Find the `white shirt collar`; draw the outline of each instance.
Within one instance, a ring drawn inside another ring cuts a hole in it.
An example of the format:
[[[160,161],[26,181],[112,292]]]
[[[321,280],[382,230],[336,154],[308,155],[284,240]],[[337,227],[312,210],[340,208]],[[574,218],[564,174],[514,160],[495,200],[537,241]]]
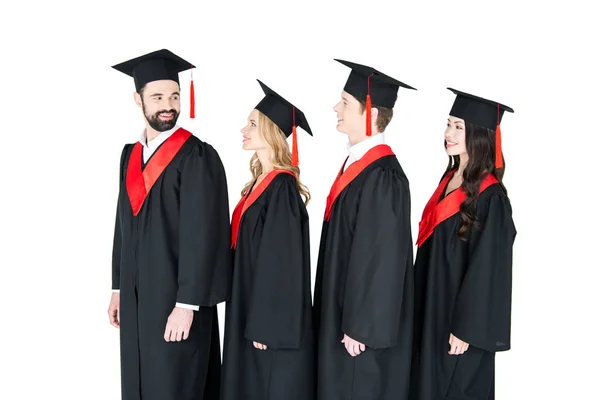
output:
[[[146,135],[146,130],[143,131],[139,140],[143,147],[142,156],[143,154],[143,161],[145,164],[162,143],[164,143],[173,133],[179,129],[179,125],[175,125],[172,129],[162,132],[156,137],[151,141],[147,144]]]
[[[349,161],[353,162],[358,160],[362,158],[366,153],[374,147],[385,143],[384,138],[384,134],[380,133],[372,136],[354,145],[348,143]]]
[[[180,128],[177,124],[172,129],[162,132],[151,141],[147,144],[146,135],[146,130],[144,129],[140,137],[139,142],[143,145],[144,149],[150,150],[152,152],[155,150],[165,141],[176,131]]]

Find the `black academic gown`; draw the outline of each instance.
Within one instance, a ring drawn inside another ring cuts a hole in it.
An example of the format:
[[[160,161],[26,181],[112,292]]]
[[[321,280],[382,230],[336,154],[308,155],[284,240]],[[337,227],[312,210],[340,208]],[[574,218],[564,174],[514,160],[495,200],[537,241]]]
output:
[[[479,228],[471,231],[467,242],[460,240],[458,233],[462,220],[459,212],[437,225],[430,237],[418,248],[415,268],[415,330],[410,400],[492,400],[494,396],[494,362],[495,352],[510,349],[510,327],[512,248],[516,232],[513,222],[510,202],[497,182],[484,190],[477,201],[477,216]],[[448,355],[450,333],[471,345],[463,355]]]
[[[311,315],[311,287],[308,215],[297,187],[295,177],[282,172],[274,178],[243,214],[240,222],[235,253],[232,300],[227,304],[222,385],[222,400],[314,400],[313,337]],[[265,344],[268,350],[258,350],[253,345],[253,341]],[[258,195],[254,191],[262,190],[259,183],[251,195]]]
[[[228,198],[225,173],[217,152],[209,145],[192,135],[185,142],[165,168],[149,191],[138,214],[134,215],[127,188],[127,175],[130,165],[137,167],[142,159],[129,161],[135,145],[126,145],[121,156],[121,180],[114,240],[113,263],[113,289],[120,289],[120,318],[122,398],[128,400],[210,400],[219,398],[220,348],[216,304],[226,300],[230,295],[231,265],[231,252],[229,248],[229,221]],[[201,306],[199,311],[195,311],[189,338],[180,342],[165,342],[164,335],[167,319],[177,302]],[[162,170],[158,165],[170,140],[176,136],[177,132],[160,146],[148,161],[144,169]]]
[[[402,400],[407,398],[410,371],[413,306],[413,261],[411,229],[409,183],[394,154],[378,159],[363,169],[339,195],[333,204],[330,220],[323,223],[316,281],[314,314],[318,340],[318,400]],[[341,342],[344,334],[366,345],[366,351],[356,357],[350,356]],[[354,163],[343,173],[348,174]]]

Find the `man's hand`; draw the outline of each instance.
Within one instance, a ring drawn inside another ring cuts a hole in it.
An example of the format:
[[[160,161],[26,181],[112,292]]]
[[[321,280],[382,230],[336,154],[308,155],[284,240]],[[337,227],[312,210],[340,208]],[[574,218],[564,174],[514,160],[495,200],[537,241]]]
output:
[[[266,350],[267,348],[267,346],[257,342],[253,342],[254,347],[260,350]]]
[[[349,337],[345,334],[344,333],[344,337],[341,342],[345,345],[347,352],[353,357],[355,357],[359,355],[366,350],[366,346],[363,344]]]
[[[452,355],[461,355],[468,350],[469,346],[469,344],[459,339],[452,334],[451,334],[449,339],[450,349],[449,354]]]
[[[108,310],[109,321],[112,326],[119,328],[120,326],[120,292],[113,292],[111,298]]]
[[[193,320],[194,312],[195,311],[178,307],[175,307],[169,317],[166,326],[164,337],[165,341],[170,342],[185,340],[189,337],[189,333]]]

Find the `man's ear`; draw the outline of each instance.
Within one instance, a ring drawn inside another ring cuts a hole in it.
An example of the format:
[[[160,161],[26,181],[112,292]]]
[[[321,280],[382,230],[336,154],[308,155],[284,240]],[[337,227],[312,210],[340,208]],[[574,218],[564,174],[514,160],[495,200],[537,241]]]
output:
[[[371,110],[371,117],[372,121],[376,122],[379,112],[379,111],[376,107],[372,107]]]
[[[138,92],[134,92],[134,100],[137,105],[141,108],[142,106],[142,100],[141,96]]]

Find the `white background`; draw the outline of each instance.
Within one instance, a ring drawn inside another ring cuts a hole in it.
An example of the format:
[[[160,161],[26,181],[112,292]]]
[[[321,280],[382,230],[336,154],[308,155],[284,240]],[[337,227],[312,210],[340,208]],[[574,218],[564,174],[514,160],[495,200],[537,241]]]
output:
[[[251,154],[242,151],[239,130],[262,95],[257,77],[305,111],[315,136],[312,140],[300,130],[301,179],[309,186],[314,200],[309,206],[314,277],[322,216],[329,187],[346,154],[345,137],[335,130],[334,106],[350,71],[333,57],[370,65],[420,90],[401,90],[387,137],[411,182],[413,238],[423,209],[447,164],[442,145],[446,117],[455,97],[444,88],[449,86],[513,106],[515,114],[505,114],[502,127],[507,170],[505,181],[513,206],[518,233],[514,249],[513,349],[497,356],[497,399],[596,398],[598,373],[599,247],[597,197],[593,195],[599,143],[598,15],[585,2],[464,1],[440,2],[250,2],[80,2],[40,1],[3,4],[1,73],[1,258],[0,399],[116,399],[120,397],[118,331],[109,325],[106,313],[110,295],[110,262],[120,153],[124,143],[137,140],[144,121],[133,101],[134,82],[109,66],[164,47],[198,65],[195,73],[197,120],[188,120],[189,73],[181,74],[183,109],[179,123],[218,149],[227,171],[231,210],[249,176],[248,163]]]

